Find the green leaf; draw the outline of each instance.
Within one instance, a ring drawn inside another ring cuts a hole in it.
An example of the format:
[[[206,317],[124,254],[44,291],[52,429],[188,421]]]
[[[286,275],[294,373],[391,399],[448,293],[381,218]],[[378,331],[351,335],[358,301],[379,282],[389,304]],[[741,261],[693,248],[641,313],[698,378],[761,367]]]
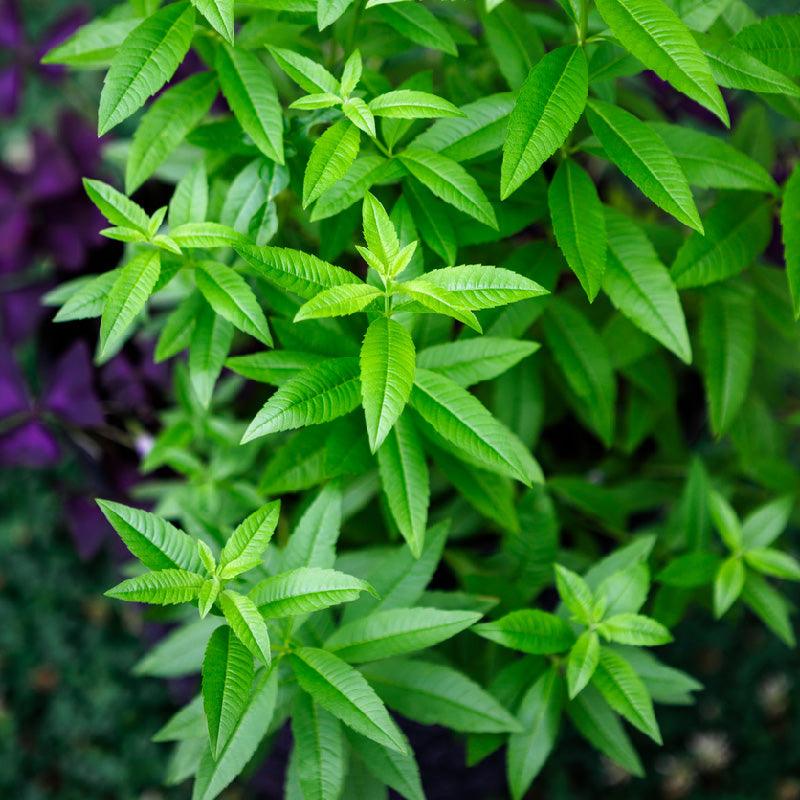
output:
[[[155,572],[151,572],[123,581],[105,593],[107,597],[132,602],[141,602],[159,605],[179,604],[197,599],[204,580],[202,576],[180,569],[164,569]]]
[[[202,676],[202,693],[212,752],[216,758],[228,742],[245,712],[252,687],[254,672],[252,655],[227,625],[215,630],[208,642],[203,661]]]
[[[269,47],[270,52],[278,65],[287,75],[306,91],[310,93],[316,93],[321,92],[339,95],[341,88],[338,80],[322,66],[311,60],[290,50],[276,47]]]
[[[358,406],[361,400],[358,361],[354,358],[334,358],[311,367],[282,385],[258,413],[249,426],[242,439],[244,443],[271,433],[327,422],[348,413]]]
[[[480,324],[474,314],[463,304],[458,296],[430,281],[427,277],[408,280],[396,285],[395,289],[431,311],[453,317],[477,331],[481,332]]]
[[[302,789],[303,800],[336,800],[340,797],[344,784],[346,764],[345,743],[341,724],[337,718],[318,707],[308,695],[299,692],[292,706],[291,724],[294,752],[299,768],[299,778]]]
[[[655,578],[668,586],[680,588],[695,588],[711,583],[720,565],[720,560],[717,555],[705,552],[696,552],[681,556],[671,561]]]
[[[415,348],[408,330],[390,317],[380,317],[371,323],[365,336],[360,355],[361,393],[371,451],[376,453],[402,412],[408,400],[414,383],[415,365]]]
[[[228,43],[232,45],[234,40],[234,4],[233,0],[191,0],[196,9],[202,14],[209,23]]]
[[[222,583],[219,578],[215,577],[204,580],[199,592],[198,601],[198,609],[201,619],[206,618],[213,606],[217,601],[222,588]]]
[[[164,7],[143,21],[127,36],[115,54],[110,68],[105,78],[100,100],[98,133],[102,136],[136,111],[172,77],[189,49],[193,33],[195,17],[194,8],[187,2],[178,2]]]
[[[406,119],[456,117],[460,117],[464,115],[458,108],[448,101],[431,93],[409,89],[400,89],[381,94],[369,102],[369,110],[376,116],[394,119]]]
[[[703,375],[712,430],[718,437],[727,432],[739,413],[746,398],[755,357],[756,331],[752,296],[746,289],[730,286],[719,286],[704,297],[700,336],[703,349]]]
[[[483,336],[435,345],[420,351],[417,355],[417,365],[443,375],[460,386],[466,387],[495,378],[538,350],[540,346],[534,342],[505,338]]]
[[[487,43],[502,75],[511,89],[516,91],[523,84],[531,69],[544,55],[544,46],[537,27],[525,13],[514,3],[505,3],[499,8],[490,13],[490,4],[486,2],[486,13],[481,13],[480,19],[484,29]]]
[[[613,573],[603,580],[597,588],[597,594],[605,608],[604,613],[606,617],[618,614],[635,613],[639,611],[647,598],[650,586],[649,568],[646,563],[638,563],[618,572]]]
[[[263,154],[280,164],[284,164],[283,141],[283,117],[276,89],[266,65],[251,51],[225,45],[217,49],[216,68],[222,91],[241,127]]]
[[[218,90],[215,76],[208,71],[190,77],[163,93],[145,113],[134,135],[126,166],[125,184],[127,194],[131,193],[147,180],[193,128],[203,119],[210,108]]]
[[[126,38],[140,23],[139,18],[112,18],[106,19],[100,18],[80,27],[74,34],[46,53],[40,62],[45,65],[56,64],[68,66],[74,69],[105,69],[111,64],[115,55]]]
[[[232,733],[227,744],[215,758],[210,749],[205,752],[198,768],[192,796],[192,800],[212,800],[229,785],[234,778],[246,767],[271,724],[277,697],[277,671],[262,670],[257,676],[246,706],[238,724]]]
[[[558,734],[563,698],[563,680],[554,667],[546,671],[533,685],[524,696],[521,702],[518,716],[524,732],[513,734],[509,737],[507,759],[507,775],[512,798],[521,800],[540,771],[553,748]]]
[[[82,282],[75,291],[69,295],[53,319],[54,322],[64,322],[97,317],[101,315],[107,298],[119,275],[119,270],[112,270],[97,276],[90,276],[85,279],[77,279]]]
[[[374,777],[394,790],[408,800],[425,800],[418,767],[413,752],[409,746],[407,754],[402,754],[377,744],[371,740],[355,733],[347,732],[352,751],[358,755],[359,760]]]
[[[374,301],[384,295],[381,291],[372,286],[365,284],[346,284],[322,291],[304,304],[298,311],[294,318],[295,322],[311,319],[345,316],[365,310]]]
[[[273,535],[279,519],[280,509],[280,501],[275,501],[266,504],[248,516],[234,531],[222,550],[219,561],[219,575],[224,579],[231,578],[261,562],[262,556]]]
[[[342,504],[341,491],[333,484],[328,484],[317,496],[302,516],[295,529],[283,554],[281,565],[284,570],[292,570],[302,566],[328,568],[332,567],[335,560],[335,548],[341,522]]]
[[[800,17],[775,15],[766,17],[755,24],[745,27],[733,37],[732,43],[771,68],[791,77],[800,77]]]
[[[198,223],[186,223],[170,230],[170,238],[182,248],[200,248],[205,249],[223,247],[231,247],[243,245],[247,240],[243,235],[226,225],[210,222],[202,222]]]
[[[735,511],[726,499],[719,492],[711,491],[708,500],[710,515],[715,527],[728,548],[732,551],[738,551],[743,545],[743,531],[741,522]]]
[[[312,298],[321,291],[346,284],[356,284],[361,283],[359,278],[346,270],[328,263],[310,254],[288,248],[270,247],[260,247],[242,244],[235,248],[240,257],[246,261],[255,275],[282,289],[292,292],[307,300]]]
[[[606,208],[606,225],[608,232],[608,264],[603,282],[603,288],[615,307],[636,325],[677,355],[685,363],[691,363],[692,352],[684,315],[678,295],[669,273],[645,234],[630,218],[612,208]]]
[[[645,775],[641,763],[617,715],[613,713],[599,692],[590,685],[567,706],[567,712],[578,730],[593,746],[606,755],[628,772],[639,777]]]
[[[312,567],[303,567],[261,581],[250,591],[249,596],[263,617],[276,618],[303,615],[336,605],[357,600],[362,592],[375,593],[368,583],[357,578],[335,570]]]
[[[592,591],[580,575],[556,563],[554,566],[557,590],[560,597],[566,607],[576,619],[585,624],[593,622],[593,611],[595,600]]]
[[[354,0],[317,0],[317,15],[318,29],[321,31],[332,24],[341,17]]]
[[[143,209],[136,203],[130,200],[111,186],[101,181],[83,178],[83,186],[88,196],[106,219],[116,226],[133,228],[145,234],[149,232],[149,218]]]
[[[795,319],[800,318],[800,169],[796,166],[785,185],[780,217],[785,256],[787,277],[794,310]]]
[[[116,531],[130,552],[151,570],[180,569],[196,573],[203,569],[192,538],[156,515],[107,500],[98,500],[98,505],[106,518]]]
[[[245,646],[254,657],[262,660],[268,668],[271,663],[271,655],[269,635],[266,625],[256,606],[250,598],[233,591],[224,591],[220,596],[220,604],[226,619],[236,636]]]
[[[160,363],[180,352],[189,345],[198,314],[206,304],[199,292],[193,292],[188,296],[169,314],[163,327],[157,343],[154,357],[155,363]]]
[[[591,100],[588,105],[587,118],[592,129],[610,160],[654,203],[681,222],[702,234],[703,228],[688,182],[677,160],[662,139],[649,127],[627,111],[605,102]]]
[[[199,264],[195,274],[198,287],[215,312],[231,323],[240,330],[256,338],[264,344],[271,346],[273,342],[265,316],[251,288],[241,276],[229,267],[217,262],[204,261]]]
[[[422,660],[394,659],[364,666],[362,670],[383,700],[393,709],[407,718],[425,725],[441,725],[462,733],[503,733],[520,731],[520,724],[494,697],[465,675],[449,666]]]
[[[769,206],[762,202],[754,202],[752,197],[745,194],[725,197],[707,213],[705,220],[705,234],[693,233],[683,244],[677,254],[671,269],[672,278],[678,288],[688,288],[706,285],[720,281],[737,274],[752,264],[768,245],[771,235],[771,214]]]
[[[588,422],[608,447],[613,439],[616,397],[616,384],[609,356],[603,341],[591,325],[575,307],[561,299],[553,298],[543,319],[545,336],[553,357],[580,405]]]
[[[609,640],[623,645],[650,646],[665,644],[673,640],[668,629],[654,620],[644,616],[632,613],[624,613],[606,618],[598,627],[598,632]]]
[[[402,753],[407,751],[403,736],[389,715],[381,701],[362,675],[332,653],[309,647],[301,647],[292,651],[288,658],[301,688],[306,692],[321,706],[354,730],[384,746]]]
[[[588,68],[584,50],[580,47],[569,46],[555,49],[543,57],[531,71],[521,88],[509,120],[506,140],[504,144],[501,172],[501,199],[505,199],[517,189],[551,156],[561,147],[583,112],[588,92]]]
[[[228,355],[234,332],[233,326],[222,317],[216,314],[208,304],[204,303],[198,312],[192,333],[189,348],[189,370],[192,388],[201,405],[206,409],[210,405],[215,385]]]
[[[760,164],[720,138],[677,125],[650,122],[649,126],[662,138],[677,159],[690,185],[706,188],[729,189],[761,192],[776,194],[778,190],[774,180]]]
[[[768,547],[784,531],[788,523],[794,504],[794,499],[790,496],[784,496],[759,507],[745,517],[742,526],[742,544],[747,548]]]
[[[416,179],[422,183],[435,195],[447,203],[482,223],[499,230],[495,212],[476,180],[462,167],[455,161],[434,151],[415,146],[408,148],[397,156],[400,161]]]
[[[600,659],[591,682],[601,693],[610,706],[629,721],[635,727],[653,739],[656,743],[661,744],[661,735],[656,721],[651,698],[644,684],[627,661],[617,652],[604,647],[600,650]]]
[[[345,624],[326,640],[324,647],[350,663],[361,663],[388,658],[428,648],[448,639],[469,627],[480,619],[480,614],[468,611],[452,611],[418,607],[411,609],[392,609],[375,612],[367,616]]]
[[[348,96],[352,93],[360,81],[363,73],[363,62],[361,54],[359,50],[355,49],[348,57],[344,65],[342,73],[341,86],[342,94]]]
[[[739,597],[743,589],[745,577],[745,569],[741,558],[737,556],[731,556],[721,564],[714,581],[713,601],[715,618],[721,618]]]
[[[258,353],[228,358],[225,365],[230,370],[250,380],[280,386],[289,379],[296,376],[305,369],[323,361],[324,357],[316,354],[287,350],[274,350]]]
[[[762,574],[782,579],[796,581],[800,580],[800,562],[788,554],[778,550],[764,547],[750,549],[744,553],[745,563]]]
[[[364,236],[368,248],[382,263],[387,269],[400,251],[400,245],[396,229],[384,207],[371,192],[366,192],[362,206],[362,217]]]
[[[330,126],[315,143],[306,167],[303,184],[303,206],[306,207],[345,175],[358,155],[360,143],[360,130],[348,120],[343,119]]]
[[[722,87],[757,92],[783,94],[794,97],[800,96],[800,87],[779,71],[768,67],[765,63],[726,39],[714,36],[694,34],[708,60],[714,80]]]
[[[529,452],[516,436],[490,414],[477,398],[447,378],[425,369],[417,368],[410,403],[423,419],[431,425],[441,437],[474,459],[485,468],[517,479],[528,485],[542,480],[541,471]]]
[[[556,240],[568,264],[579,280],[590,301],[594,300],[600,288],[606,267],[606,225],[604,211],[592,179],[577,163],[570,159],[565,159],[559,166],[550,184],[548,196],[550,215]]]
[[[387,5],[380,5],[374,13],[385,23],[389,25],[400,34],[415,43],[424,47],[440,50],[451,55],[457,55],[456,44],[447,29],[424,5],[416,3],[400,2]]]
[[[414,558],[421,555],[425,537],[430,491],[428,470],[424,451],[418,433],[409,417],[406,413],[397,419],[377,452],[381,484],[393,517]]]
[[[476,264],[441,268],[426,273],[424,279],[446,290],[457,298],[460,304],[468,309],[479,310],[496,307],[547,294],[547,290],[536,282],[508,269]]]
[[[569,698],[572,700],[583,691],[591,679],[599,661],[600,646],[598,636],[594,631],[584,631],[578,638],[570,651],[567,662],[567,681]]]
[[[729,127],[729,116],[719,89],[714,81],[709,64],[689,30],[670,8],[661,0],[597,0],[597,9],[620,43],[643,64],[677,89],[716,115],[725,125]]]
[[[504,646],[526,653],[537,655],[566,652],[573,644],[576,638],[565,620],[552,614],[538,610],[525,609],[512,612],[495,621],[474,626],[473,631],[483,637]]]
[[[741,599],[764,621],[766,625],[790,647],[794,647],[796,643],[792,624],[789,617],[790,609],[788,602],[761,576],[751,571],[747,571]]]

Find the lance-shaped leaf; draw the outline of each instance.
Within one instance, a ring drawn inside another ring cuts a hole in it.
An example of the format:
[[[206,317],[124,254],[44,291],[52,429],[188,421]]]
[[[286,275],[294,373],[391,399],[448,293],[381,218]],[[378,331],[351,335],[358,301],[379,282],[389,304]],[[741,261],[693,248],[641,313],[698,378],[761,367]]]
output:
[[[287,75],[306,91],[310,93],[323,92],[338,95],[341,88],[338,80],[321,65],[304,56],[287,49],[270,47],[270,52],[278,65]]]
[[[155,514],[107,500],[97,500],[99,507],[131,553],[151,570],[180,569],[196,573],[203,569],[195,545],[195,540]]]
[[[284,164],[283,147],[283,117],[276,90],[266,65],[251,51],[225,45],[217,49],[216,68],[222,90],[238,122],[262,153],[280,164]]]
[[[588,66],[583,48],[570,46],[558,48],[545,55],[531,71],[520,90],[508,124],[501,169],[501,199],[505,199],[517,189],[562,145],[582,114],[585,106],[588,92]]]
[[[294,650],[288,658],[300,686],[307,693],[321,706],[354,730],[384,746],[405,753],[407,749],[404,738],[381,701],[361,674],[334,654],[315,648],[301,647]]]
[[[194,8],[186,1],[165,6],[146,19],[127,36],[115,54],[110,68],[105,78],[100,100],[98,132],[102,136],[140,108],[150,96],[160,89],[173,75],[189,49],[193,32],[195,17]]]
[[[392,3],[379,5],[375,13],[382,21],[390,26],[402,36],[423,47],[440,50],[451,55],[457,55],[456,44],[444,24],[423,5],[416,3]]]
[[[405,327],[389,317],[381,317],[371,323],[365,336],[360,355],[361,393],[370,447],[373,453],[379,448],[402,412],[409,397],[414,382],[415,366],[415,349],[411,336]]]
[[[405,119],[451,117],[460,117],[464,115],[458,108],[448,101],[431,93],[409,89],[400,89],[379,95],[369,103],[369,109],[374,115],[394,119]]]
[[[107,297],[119,274],[119,270],[112,270],[97,276],[75,279],[81,283],[76,290],[70,294],[53,319],[54,322],[64,322],[101,316]],[[44,297],[46,302],[52,295]]]
[[[661,736],[655,717],[651,698],[644,684],[628,662],[615,651],[602,647],[600,655],[600,659],[591,682],[601,693],[610,706],[629,721],[635,727],[660,744]]]
[[[478,332],[481,332],[480,324],[475,316],[456,295],[432,282],[427,277],[408,280],[396,285],[396,289],[431,311],[449,316],[462,322]]]
[[[794,310],[795,318],[800,318],[800,168],[796,166],[785,186],[781,211],[782,238],[784,246],[787,277]]]
[[[494,697],[465,675],[449,666],[422,660],[406,659],[393,659],[363,666],[362,671],[388,706],[406,717],[424,725],[441,725],[462,733],[503,733],[520,731],[520,724]]]
[[[506,427],[490,414],[477,398],[447,378],[425,369],[417,369],[410,400],[412,406],[436,431],[440,436],[470,456],[487,469],[515,478],[528,485],[541,480],[541,470],[525,446]]]
[[[358,360],[354,358],[337,358],[328,360],[310,368],[283,384],[258,413],[243,436],[242,443],[272,433],[327,422],[349,413],[360,404],[361,397]]]
[[[715,617],[719,619],[725,614],[742,593],[745,579],[745,569],[742,559],[736,556],[730,556],[721,564],[715,577],[713,591],[713,603]]]
[[[271,661],[270,641],[266,624],[257,607],[249,597],[232,591],[224,591],[220,596],[220,604],[226,619],[236,636],[245,646],[255,658],[260,658],[269,668]]]
[[[360,143],[360,130],[348,120],[344,119],[337,122],[326,130],[314,144],[304,173],[303,190],[303,207],[307,206],[346,174],[358,154]]]
[[[227,225],[211,222],[201,222],[193,223],[189,222],[170,230],[170,237],[180,248],[200,248],[204,249],[225,247],[224,248],[244,245],[247,241],[246,237]]]
[[[277,697],[277,670],[262,670],[256,677],[253,688],[239,722],[232,733],[227,744],[216,757],[210,749],[206,750],[198,767],[191,800],[214,800],[247,765],[271,725]]]
[[[368,583],[350,575],[335,570],[312,567],[303,567],[261,581],[248,594],[263,617],[276,618],[303,615],[336,605],[357,600],[362,592],[375,593]]]
[[[228,355],[234,332],[233,326],[221,316],[216,314],[207,303],[203,303],[198,312],[190,342],[189,363],[189,370],[192,387],[202,406],[207,408],[211,403],[214,387]]]
[[[570,159],[565,159],[559,166],[550,184],[548,195],[550,215],[556,240],[568,264],[579,280],[590,301],[594,300],[600,288],[606,265],[606,233],[604,212],[593,181],[577,163]]]
[[[365,309],[375,300],[385,295],[373,286],[366,284],[346,284],[325,290],[316,295],[299,309],[294,318],[295,323],[303,320],[343,316],[359,312]]]
[[[316,354],[287,350],[276,350],[241,356],[235,356],[226,360],[226,367],[236,373],[251,380],[279,386],[307,368],[323,361],[324,357]]]
[[[159,605],[179,604],[197,599],[204,580],[201,575],[179,569],[166,569],[151,572],[123,581],[105,593],[107,597],[133,602],[142,602]]]
[[[367,191],[362,206],[362,221],[365,241],[369,249],[387,268],[400,251],[400,245],[396,229],[384,207],[371,193]]]
[[[358,759],[375,778],[408,800],[426,800],[420,777],[419,770],[414,754],[409,746],[407,754],[401,754],[394,750],[388,749],[358,734],[347,730],[347,736],[352,751],[358,755]]]
[[[555,568],[556,587],[560,597],[566,607],[574,617],[584,624],[588,624],[592,621],[595,602],[594,595],[585,580],[578,574],[556,563]]]
[[[495,212],[476,180],[460,165],[451,159],[436,152],[415,146],[407,149],[397,157],[413,176],[422,183],[435,195],[458,210],[495,229],[499,229]]]
[[[753,299],[748,290],[736,287],[721,286],[708,293],[704,299],[700,331],[703,354],[703,373],[712,430],[719,436],[728,430],[738,414],[746,398],[755,357],[756,333]]]
[[[253,656],[237,637],[229,626],[223,625],[215,630],[208,642],[203,660],[202,677],[202,693],[212,752],[217,757],[232,735],[244,712],[250,695],[254,676]]]
[[[47,65],[57,64],[68,66],[74,69],[105,69],[109,67],[120,47],[126,38],[141,22],[140,18],[114,18],[106,19],[100,18],[80,27],[77,31],[44,55],[40,63]]]
[[[776,635],[790,647],[794,647],[796,642],[792,623],[790,619],[790,605],[762,576],[747,570],[741,598],[765,623]]]
[[[533,609],[525,609],[512,612],[495,621],[476,625],[472,631],[483,637],[506,647],[535,655],[561,653],[569,649],[575,641],[575,637],[568,623],[562,618],[549,613]]]
[[[325,648],[351,663],[361,663],[388,658],[428,648],[448,639],[472,625],[480,619],[480,614],[468,611],[451,611],[420,607],[405,609],[392,609],[376,612],[343,625],[326,641]]]
[[[144,210],[136,203],[103,181],[83,178],[83,185],[87,195],[107,220],[116,226],[132,228],[145,234],[149,233],[149,219]]]
[[[547,294],[548,290],[531,280],[511,270],[478,264],[471,264],[441,268],[425,273],[425,280],[443,288],[456,297],[461,305],[472,310],[479,310],[496,307]]]
[[[261,563],[262,556],[276,528],[280,512],[280,501],[274,501],[266,504],[248,516],[234,531],[221,552],[219,562],[219,573],[221,578],[229,579]]]
[[[536,342],[485,336],[434,345],[417,353],[417,364],[421,367],[440,373],[459,385],[466,387],[495,378],[538,350],[539,346]]]
[[[786,495],[759,507],[745,517],[742,524],[742,543],[747,548],[767,547],[775,541],[785,529],[788,523],[794,504],[793,498]]]
[[[598,632],[608,640],[621,644],[639,646],[654,646],[668,643],[672,640],[672,636],[666,627],[654,620],[644,616],[632,613],[622,613],[607,618],[597,628]]]
[[[669,273],[645,234],[632,220],[620,212],[607,208],[606,213],[609,251],[608,264],[602,286],[616,308],[642,330],[654,337],[687,364],[691,361],[692,353],[684,315],[678,295]]]
[[[744,28],[733,37],[732,43],[764,63],[769,67],[789,76],[796,77],[800,76],[800,19],[795,15],[773,15],[765,18],[754,24]]]
[[[272,339],[266,319],[253,291],[244,279],[236,272],[229,267],[217,262],[205,261],[198,265],[196,276],[197,285],[215,312],[219,314],[245,333],[253,336],[265,344],[272,346]]]
[[[164,92],[145,113],[134,135],[126,166],[125,184],[128,195],[133,192],[152,175],[161,164],[183,140],[188,133],[202,120],[210,108],[218,90],[215,76],[210,72],[204,72],[190,77]]]
[[[508,743],[507,768],[509,785],[513,800],[521,800],[540,771],[554,746],[559,728],[564,692],[563,679],[554,667],[546,671],[533,685],[524,696],[517,714],[524,731],[510,735]]]
[[[424,543],[430,493],[429,476],[425,455],[419,435],[410,417],[405,413],[399,417],[377,452],[381,484],[393,517],[412,554],[418,558],[421,554]]]
[[[593,675],[599,661],[600,647],[597,633],[587,630],[580,635],[570,651],[567,662],[567,678],[568,694],[571,701],[587,686]]]
[[[666,3],[661,0],[597,0],[597,7],[604,20],[622,45],[641,62],[678,90],[715,114],[725,125],[729,126],[729,116],[719,89],[713,79],[710,67],[703,53],[689,30]]]
[[[234,40],[234,4],[233,0],[192,0],[192,3],[195,7],[205,18],[209,23],[228,43],[232,45]]]
[[[294,531],[282,556],[281,564],[284,569],[291,570],[302,566],[327,568],[332,567],[335,560],[335,546],[339,535],[342,509],[342,493],[335,483],[329,483],[320,492],[302,516]]]
[[[744,553],[744,559],[749,566],[762,574],[786,580],[800,581],[800,563],[792,556],[779,550],[765,547],[766,548],[753,548]]]
[[[703,227],[688,182],[675,157],[657,133],[630,113],[609,103],[593,100],[589,102],[587,115],[591,128],[609,158],[650,200],[684,224],[702,233]]]
[[[677,254],[671,270],[672,277],[678,289],[702,286],[724,280],[740,272],[752,264],[768,245],[772,232],[770,207],[767,203],[755,201],[746,194],[736,194],[723,198],[705,217],[705,234],[693,233],[683,244]]]
[[[576,308],[562,300],[553,298],[550,302],[549,309],[543,320],[545,335],[553,357],[563,374],[588,422],[606,445],[610,445],[613,437],[616,397],[616,385],[610,358],[603,341],[588,321]]]
[[[346,270],[328,263],[310,254],[288,248],[270,247],[263,247],[241,244],[234,249],[246,261],[253,273],[280,288],[294,293],[307,300],[312,298],[321,291],[345,284],[357,284],[361,282],[357,276]]]
[[[137,254],[120,270],[114,283],[107,296],[102,313],[100,331],[99,358],[105,360],[118,351],[127,335],[131,325],[144,308],[157,283],[161,269],[160,253],[156,250],[148,249]]]
[[[206,220],[208,204],[208,176],[204,161],[200,160],[181,178],[176,186],[170,201],[168,220],[171,228],[188,223],[200,223]]]
[[[347,763],[344,735],[340,721],[317,705],[307,694],[299,693],[292,705],[291,726],[294,745],[294,758],[298,760],[300,782],[304,800],[338,800],[343,788]]]

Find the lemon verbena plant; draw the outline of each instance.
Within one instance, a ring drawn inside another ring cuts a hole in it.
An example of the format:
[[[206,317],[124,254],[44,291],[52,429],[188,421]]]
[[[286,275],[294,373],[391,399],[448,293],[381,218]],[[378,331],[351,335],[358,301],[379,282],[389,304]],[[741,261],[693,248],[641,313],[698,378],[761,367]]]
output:
[[[784,582],[800,579],[788,537],[796,493],[800,286],[800,84],[800,14],[777,15],[767,2],[682,0],[441,0],[129,0],[85,26],[44,60],[104,73],[98,124],[117,185],[87,175],[86,192],[109,222],[103,234],[124,244],[120,265],[66,284],[51,296],[59,322],[99,317],[98,363],[115,355],[130,337],[157,337],[154,358],[174,361],[175,400],[143,461],[142,509],[100,500],[107,518],[139,563],[109,597],[170,607],[157,612],[177,627],[138,667],[143,675],[201,675],[199,693],[155,737],[176,743],[167,782],[193,780],[195,800],[210,800],[269,752],[281,728],[292,729],[285,797],[312,800],[387,797],[387,786],[409,800],[424,798],[424,783],[403,720],[446,727],[465,739],[471,765],[504,748],[509,796],[523,798],[568,725],[630,774],[643,774],[634,738],[661,739],[654,704],[687,704],[701,685],[670,665],[668,647],[684,615],[756,615],[789,646],[795,643]]]

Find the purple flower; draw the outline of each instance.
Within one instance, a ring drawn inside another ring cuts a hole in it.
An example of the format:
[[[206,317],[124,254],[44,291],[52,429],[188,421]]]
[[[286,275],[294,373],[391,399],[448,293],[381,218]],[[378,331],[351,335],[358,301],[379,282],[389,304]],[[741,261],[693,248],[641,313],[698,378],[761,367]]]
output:
[[[60,448],[51,427],[61,424],[84,427],[98,426],[103,422],[102,408],[93,391],[91,361],[88,348],[84,342],[78,341],[55,363],[42,395],[37,402],[31,397],[21,372],[10,350],[5,346],[0,346],[0,465],[38,467],[53,466],[60,458]]]

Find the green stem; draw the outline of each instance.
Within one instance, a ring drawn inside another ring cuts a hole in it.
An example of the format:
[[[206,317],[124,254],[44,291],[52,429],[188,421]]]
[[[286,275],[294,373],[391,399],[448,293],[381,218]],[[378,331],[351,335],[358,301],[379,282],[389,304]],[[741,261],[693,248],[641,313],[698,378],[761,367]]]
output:
[[[586,45],[588,30],[589,0],[580,0],[578,33],[578,43],[582,46]]]

